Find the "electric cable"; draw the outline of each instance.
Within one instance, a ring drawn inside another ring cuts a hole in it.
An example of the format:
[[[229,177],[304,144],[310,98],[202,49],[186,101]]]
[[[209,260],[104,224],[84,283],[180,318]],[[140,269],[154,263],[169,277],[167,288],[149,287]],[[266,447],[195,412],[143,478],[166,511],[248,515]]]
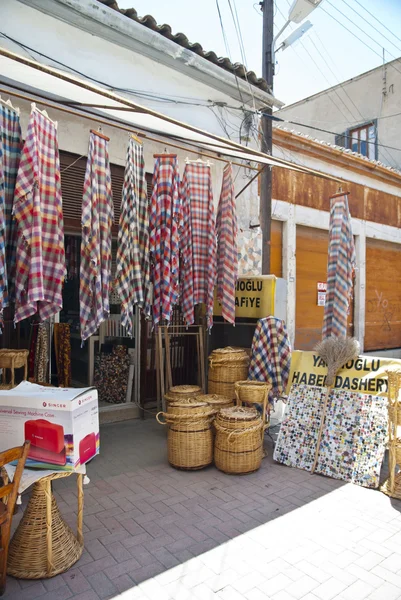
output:
[[[366,47],[378,56],[382,61],[382,55],[380,54],[370,46],[345,25],[340,21],[333,15],[322,7],[323,6],[319,6],[320,9],[328,15],[343,28],[347,31],[352,35]],[[397,72],[401,74],[401,71],[392,63],[394,62],[391,62],[387,64],[397,71]],[[394,60],[398,60],[400,59],[396,59]]]
[[[351,10],[357,15],[371,27],[400,52],[401,52],[401,48],[399,47],[386,36],[376,27],[367,19],[362,15],[354,8],[349,4],[344,1],[346,0],[342,0],[343,3]]]
[[[354,21],[338,8],[329,0],[326,0],[328,4],[348,21],[355,27],[364,34],[381,48],[383,48],[383,44],[378,41],[374,38]],[[385,49],[392,58],[395,59],[396,57],[392,54],[386,49]]]
[[[397,40],[401,42],[401,38],[399,37],[392,31],[383,23],[373,14],[364,6],[357,0],[353,0],[362,8],[373,18],[384,28],[394,36]]]

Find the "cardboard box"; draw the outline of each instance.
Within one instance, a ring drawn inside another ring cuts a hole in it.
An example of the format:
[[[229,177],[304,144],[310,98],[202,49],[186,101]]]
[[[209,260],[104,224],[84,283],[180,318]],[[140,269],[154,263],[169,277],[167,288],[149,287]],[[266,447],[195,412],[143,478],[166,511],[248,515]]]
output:
[[[56,388],[41,386],[24,381],[12,390],[0,391],[0,451],[20,445],[27,439],[32,443],[26,466],[30,467],[73,471],[99,453],[99,423],[98,396],[96,388]]]

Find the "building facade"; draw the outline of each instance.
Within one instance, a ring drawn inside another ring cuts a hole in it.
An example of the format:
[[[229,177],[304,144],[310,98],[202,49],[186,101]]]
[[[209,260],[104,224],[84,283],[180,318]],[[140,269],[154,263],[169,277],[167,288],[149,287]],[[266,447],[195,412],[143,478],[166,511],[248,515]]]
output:
[[[352,152],[358,153],[392,167],[401,169],[401,147],[400,143],[401,123],[400,101],[401,85],[401,59],[397,59],[383,65],[281,109],[274,114],[287,121],[293,121],[294,125],[282,123],[283,125],[324,141],[343,147]]]

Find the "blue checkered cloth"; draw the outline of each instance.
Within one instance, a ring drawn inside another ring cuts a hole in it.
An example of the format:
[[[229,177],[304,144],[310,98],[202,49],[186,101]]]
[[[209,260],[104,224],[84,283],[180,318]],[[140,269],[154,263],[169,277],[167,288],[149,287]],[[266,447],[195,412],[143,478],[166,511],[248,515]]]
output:
[[[284,392],[289,378],[291,359],[291,347],[288,335],[284,321],[272,316],[258,320],[252,343],[252,353],[248,376],[249,380],[269,382],[273,385],[269,395],[269,401],[273,402],[274,398],[281,396]]]

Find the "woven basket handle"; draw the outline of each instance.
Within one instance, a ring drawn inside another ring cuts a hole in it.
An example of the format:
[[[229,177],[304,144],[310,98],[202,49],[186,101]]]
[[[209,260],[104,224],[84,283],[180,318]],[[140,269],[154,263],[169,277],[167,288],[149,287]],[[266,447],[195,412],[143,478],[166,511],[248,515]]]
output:
[[[157,413],[156,418],[157,422],[161,425],[165,425],[168,424],[164,421],[161,421],[160,419],[160,415],[163,415],[164,418],[164,414],[162,410],[161,412]]]

